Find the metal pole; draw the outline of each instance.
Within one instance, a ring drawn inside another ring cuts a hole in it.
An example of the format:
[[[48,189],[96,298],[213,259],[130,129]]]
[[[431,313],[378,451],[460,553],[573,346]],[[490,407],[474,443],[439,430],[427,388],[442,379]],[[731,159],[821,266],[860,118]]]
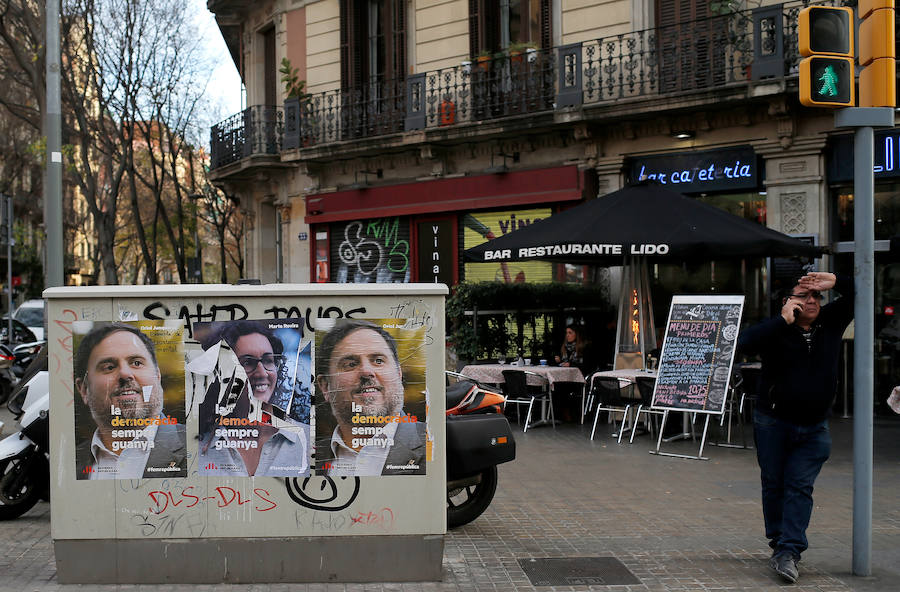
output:
[[[874,158],[874,135],[872,127],[860,127],[855,131],[854,144],[854,260],[856,295],[855,299],[853,448],[854,462],[853,547],[852,572],[857,575],[868,577],[871,573],[871,543],[873,448],[874,300],[874,182],[873,174]]]
[[[880,108],[846,108],[835,112],[835,127],[854,127],[854,276],[856,293],[855,301],[854,362],[853,460],[854,464],[853,493],[852,573],[861,576],[871,576],[873,440],[874,331],[874,127],[894,127],[894,110],[888,107]]]
[[[46,83],[47,105],[45,120],[45,132],[47,139],[47,167],[44,188],[44,219],[46,235],[45,272],[45,287],[64,286],[63,271],[62,185],[60,66],[61,61],[60,40],[60,24],[59,20],[60,0],[46,0]]]
[[[13,324],[13,306],[12,263],[13,229],[13,201],[11,196],[3,196],[3,201],[2,206],[6,207],[7,211],[3,213],[6,219],[7,231],[7,283],[8,305],[8,326],[7,339],[10,344],[14,343]]]

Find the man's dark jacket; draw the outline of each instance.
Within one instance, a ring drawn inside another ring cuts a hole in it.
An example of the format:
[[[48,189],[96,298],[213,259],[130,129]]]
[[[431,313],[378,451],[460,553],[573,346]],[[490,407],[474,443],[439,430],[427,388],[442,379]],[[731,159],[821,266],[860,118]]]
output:
[[[851,278],[838,276],[835,288],[842,296],[821,308],[819,315],[813,324],[812,344],[809,348],[797,324],[789,325],[779,314],[741,332],[738,343],[740,353],[761,356],[762,369],[757,392],[758,399],[757,408],[768,415],[801,425],[815,424],[827,418],[835,396],[842,336],[853,317],[854,286]]]
[[[162,424],[158,426],[154,447],[150,452],[143,474],[143,478],[174,478],[187,476],[187,462],[185,432],[185,426],[181,424]],[[76,479],[89,479],[89,475],[85,472],[85,468],[91,466],[94,461],[91,451],[92,437],[79,443],[76,447]],[[148,471],[147,468],[152,467],[158,468],[171,466],[178,467],[178,471]]]
[[[421,475],[426,474],[425,456],[426,450],[426,426],[424,422],[401,423],[398,426],[393,438],[394,442],[390,449],[382,469],[381,475]],[[316,458],[315,467],[317,471],[325,470],[329,463],[335,460],[331,448],[331,438],[329,434],[329,438],[318,440],[316,444],[315,456]],[[416,466],[416,469],[402,469],[398,467],[410,465]]]

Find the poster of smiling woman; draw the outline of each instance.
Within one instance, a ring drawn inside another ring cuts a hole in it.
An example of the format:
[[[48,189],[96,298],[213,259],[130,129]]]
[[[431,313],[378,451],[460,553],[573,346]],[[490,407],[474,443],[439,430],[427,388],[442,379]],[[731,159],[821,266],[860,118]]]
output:
[[[80,480],[186,477],[184,360],[181,322],[175,321],[99,322],[79,321],[73,323],[73,367],[76,477]]]
[[[203,351],[192,358],[187,367],[194,377],[204,384],[204,396],[199,405],[199,441],[198,470],[200,475],[241,476],[276,476],[297,477],[309,474],[310,344],[303,344],[303,322],[299,319],[273,320],[269,319],[202,323],[193,324],[193,335],[200,343]]]

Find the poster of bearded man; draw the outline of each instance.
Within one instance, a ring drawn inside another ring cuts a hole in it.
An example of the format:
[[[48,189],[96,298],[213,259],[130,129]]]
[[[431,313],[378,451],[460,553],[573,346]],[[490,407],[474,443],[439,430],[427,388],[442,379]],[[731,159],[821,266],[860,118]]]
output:
[[[76,479],[83,480],[186,477],[187,471],[185,436],[185,384],[182,324],[177,321],[92,322],[78,321],[73,323],[73,369]]]
[[[317,475],[344,476],[425,475],[430,440],[427,428],[424,348],[425,326],[403,319],[317,319],[314,354],[316,375],[315,382],[315,469]]]

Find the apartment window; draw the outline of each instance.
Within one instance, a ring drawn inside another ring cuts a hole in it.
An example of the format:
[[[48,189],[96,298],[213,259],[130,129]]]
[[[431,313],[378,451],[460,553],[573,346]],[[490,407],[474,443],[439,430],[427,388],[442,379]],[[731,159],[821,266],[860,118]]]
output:
[[[264,105],[270,106],[277,105],[279,101],[277,81],[278,67],[276,63],[276,41],[275,28],[271,27],[262,33],[263,41],[264,63]]]
[[[513,43],[530,43],[541,48],[548,48],[552,46],[552,23],[551,16],[552,0],[475,0],[469,0],[470,54],[473,58],[483,52],[497,52]]]
[[[715,16],[710,9],[709,0],[656,0],[655,4],[657,28],[657,49],[659,58],[661,92],[671,92],[704,88],[724,84],[726,80],[726,68],[725,53],[730,42],[728,38],[729,28],[726,14]]]
[[[406,0],[341,0],[341,85],[342,91],[341,132],[343,140],[402,131],[405,117],[406,27]]]
[[[341,0],[341,44],[342,90],[361,88],[373,82],[405,79],[406,63],[406,2],[402,0]]]

